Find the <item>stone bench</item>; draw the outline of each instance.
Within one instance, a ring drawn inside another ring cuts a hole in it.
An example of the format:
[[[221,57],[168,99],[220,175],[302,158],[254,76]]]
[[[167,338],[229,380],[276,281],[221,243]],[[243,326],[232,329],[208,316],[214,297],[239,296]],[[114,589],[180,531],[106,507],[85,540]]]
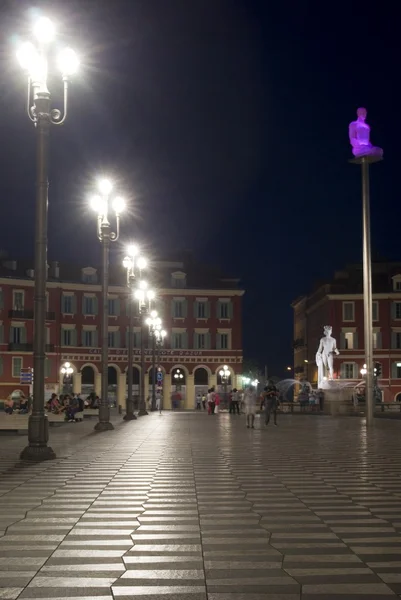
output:
[[[4,414],[0,414],[0,431],[12,431],[16,432],[20,434],[26,434],[28,431],[28,424],[29,416],[28,414],[20,415],[16,413],[11,415]],[[63,414],[58,415],[54,414],[47,414],[48,421],[50,426],[58,426],[64,423],[65,419]]]
[[[99,413],[99,409],[91,408],[85,408],[83,413],[84,417],[91,417],[93,416],[98,417]]]

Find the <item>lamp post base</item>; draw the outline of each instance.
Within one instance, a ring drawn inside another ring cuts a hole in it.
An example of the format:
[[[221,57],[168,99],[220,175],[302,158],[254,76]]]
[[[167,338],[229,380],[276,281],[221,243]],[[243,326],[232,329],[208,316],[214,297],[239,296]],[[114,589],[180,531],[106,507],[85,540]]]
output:
[[[35,462],[39,462],[56,459],[56,455],[52,448],[48,446],[26,446],[20,455],[20,460]]]
[[[100,432],[105,431],[114,430],[114,427],[111,422],[98,422],[94,428],[94,430]]]
[[[135,414],[133,413],[126,413],[126,414],[123,418],[124,422],[125,421],[137,420],[137,418]]]
[[[143,409],[141,408],[138,413],[138,416],[145,416],[149,414],[146,409]]]

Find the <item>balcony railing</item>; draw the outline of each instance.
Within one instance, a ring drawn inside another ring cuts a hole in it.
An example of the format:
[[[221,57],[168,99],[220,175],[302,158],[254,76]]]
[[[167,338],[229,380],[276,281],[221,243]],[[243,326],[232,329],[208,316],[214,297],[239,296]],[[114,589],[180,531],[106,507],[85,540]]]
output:
[[[32,310],[18,309],[12,309],[14,310],[9,310],[8,314],[9,318],[16,318],[33,319],[34,317],[34,311]]]
[[[23,309],[13,309],[9,311],[8,315],[10,319],[11,318],[32,319],[34,318],[34,312],[33,310]],[[49,321],[55,321],[56,316],[54,311],[47,311],[46,314],[46,320]]]
[[[14,342],[8,344],[8,350],[10,351],[29,352],[33,351],[33,344],[25,343],[14,343]]]

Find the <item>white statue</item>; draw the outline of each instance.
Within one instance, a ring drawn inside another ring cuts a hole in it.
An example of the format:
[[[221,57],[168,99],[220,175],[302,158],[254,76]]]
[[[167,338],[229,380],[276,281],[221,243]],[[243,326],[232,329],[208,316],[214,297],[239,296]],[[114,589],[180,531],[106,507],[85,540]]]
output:
[[[370,141],[370,127],[366,122],[367,112],[365,108],[358,108],[357,113],[357,120],[350,123],[349,128],[349,137],[352,147],[352,151],[355,157],[368,156],[376,156],[381,158],[383,154],[383,150],[381,148],[373,146]]]
[[[320,388],[325,380],[329,379],[333,379],[333,359],[334,355],[339,355],[339,352],[337,348],[336,341],[331,335],[332,331],[332,327],[327,324],[324,328],[324,332],[325,336],[321,338],[319,346],[316,355],[316,363],[318,367],[318,388]]]

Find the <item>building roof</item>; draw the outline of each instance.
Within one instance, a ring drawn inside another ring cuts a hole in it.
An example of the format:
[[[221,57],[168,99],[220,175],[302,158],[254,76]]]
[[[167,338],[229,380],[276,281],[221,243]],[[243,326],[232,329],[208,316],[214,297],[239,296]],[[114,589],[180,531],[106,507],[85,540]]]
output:
[[[188,289],[215,289],[240,290],[240,279],[226,276],[218,268],[198,263],[186,255],[184,260],[154,260],[149,269],[149,279],[153,285],[159,288],[172,288],[172,273],[183,273],[184,287]],[[83,264],[65,263],[54,261],[49,261],[48,276],[48,282],[83,283],[82,270],[92,268],[97,275],[97,281],[92,283],[100,284],[101,267],[95,265]],[[0,279],[13,279],[30,280],[34,279],[33,260],[14,260],[0,256]],[[110,286],[118,286],[125,285],[126,279],[126,271],[122,265],[110,263],[109,282]]]

